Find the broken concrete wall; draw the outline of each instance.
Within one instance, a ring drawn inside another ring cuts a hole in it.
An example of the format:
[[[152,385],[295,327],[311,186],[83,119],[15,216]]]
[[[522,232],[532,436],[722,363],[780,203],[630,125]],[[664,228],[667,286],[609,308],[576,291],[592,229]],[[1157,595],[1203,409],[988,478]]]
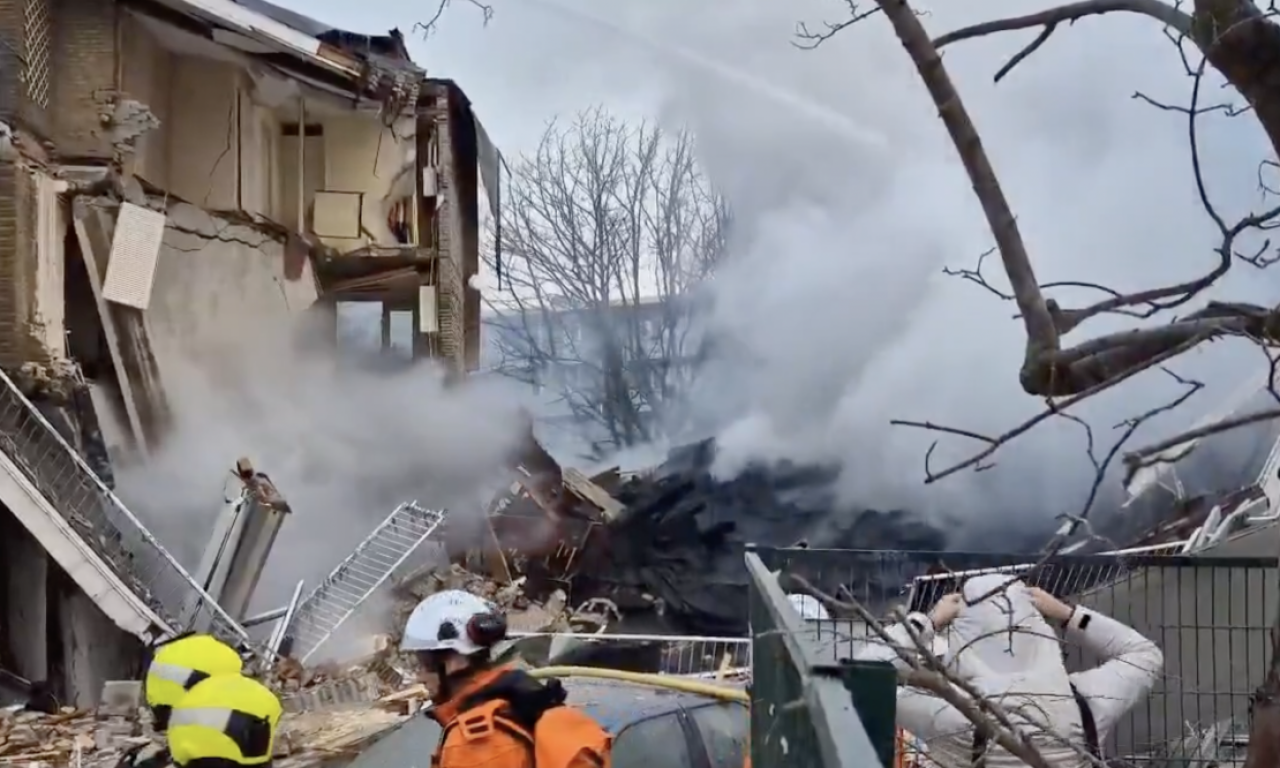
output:
[[[353,112],[347,115],[323,118],[325,169],[323,188],[344,191],[342,195],[327,195],[326,202],[318,203],[314,226],[324,243],[342,252],[351,251],[366,245],[370,236],[376,244],[393,245],[399,242],[389,227],[384,202],[400,170],[413,159],[415,142],[415,120],[403,120],[390,128],[376,115]],[[323,217],[323,206],[330,202],[344,213],[350,212],[353,216]],[[348,231],[336,231],[336,223]],[[346,193],[363,193],[362,197]]]
[[[190,204],[173,204],[168,211],[170,223],[157,267],[151,305],[147,312],[153,350],[160,369],[161,380],[180,379],[185,366],[216,358],[218,353],[239,348],[272,329],[285,329],[316,301],[319,294],[309,261],[304,263],[299,278],[292,281],[285,276],[284,242],[250,224],[239,224],[213,216]]]
[[[139,639],[119,629],[45,552],[8,509],[0,506],[0,629],[0,667],[30,682],[49,681],[56,696],[68,705],[92,707],[105,680],[135,677],[140,670],[143,649]]]
[[[439,323],[439,359],[454,375],[461,375],[466,371],[465,328],[465,293],[466,283],[463,266],[460,260],[464,241],[464,219],[456,166],[460,159],[456,156],[450,128],[454,116],[450,108],[451,92],[447,86],[440,86],[432,90],[436,103],[432,111],[435,123],[434,129],[438,151],[437,242],[439,257],[439,270],[437,294],[437,308]]]
[[[49,360],[64,360],[68,358],[66,339],[65,284],[65,261],[64,242],[67,223],[67,210],[62,201],[63,183],[46,173],[32,173],[31,180],[35,207],[34,238],[36,267],[35,276],[35,298],[31,321],[36,340],[44,350]]]
[[[96,704],[104,683],[111,680],[137,679],[141,674],[144,663],[144,647],[137,638],[124,632],[102,613],[87,595],[68,579],[54,579],[59,584],[56,617],[57,635],[54,639],[61,662],[55,682],[55,690],[60,687],[64,703],[81,708],[89,708]]]
[[[134,13],[123,13],[121,17],[121,88],[125,95],[147,106],[160,123],[159,127],[142,136],[138,142],[136,152],[129,160],[132,173],[159,187],[166,187],[168,182],[168,163],[167,140],[171,111],[172,57],[148,27]]]
[[[13,368],[29,361],[46,362],[58,351],[49,349],[51,339],[60,339],[61,300],[48,304],[49,292],[41,290],[40,221],[37,204],[41,191],[53,182],[47,174],[20,156],[0,163],[0,367]],[[59,348],[60,341],[52,345]]]
[[[95,0],[57,0],[57,19],[53,36],[54,88],[51,112],[54,125],[54,142],[63,158],[90,159],[106,159],[111,157],[111,148],[103,136],[100,115],[106,102],[114,97],[118,41],[116,21],[120,8],[118,3]]]
[[[175,195],[202,207],[212,209],[237,209],[237,161],[234,138],[234,108],[239,69],[231,64],[193,56],[172,56],[171,113],[167,131],[169,180],[165,188]],[[243,165],[264,164],[266,157],[239,159]]]
[[[0,616],[0,627],[3,631],[3,647],[0,651],[0,666],[29,681],[46,680],[49,674],[48,615],[49,600],[46,589],[48,581],[48,560],[40,545],[6,508],[0,508],[0,582],[3,586],[0,601],[3,605],[3,612]]]

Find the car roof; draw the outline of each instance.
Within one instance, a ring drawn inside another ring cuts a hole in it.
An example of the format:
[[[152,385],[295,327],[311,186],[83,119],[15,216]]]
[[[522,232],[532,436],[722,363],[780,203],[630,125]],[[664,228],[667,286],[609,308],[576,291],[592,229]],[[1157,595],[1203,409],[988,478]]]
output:
[[[593,716],[607,730],[616,734],[624,727],[639,720],[683,709],[689,709],[714,702],[713,698],[698,694],[676,691],[622,681],[586,679],[579,678],[562,680],[568,695],[567,703],[580,707]]]
[[[715,702],[713,698],[693,693],[679,692],[622,681],[569,678],[562,681],[568,694],[568,703],[580,707],[594,718],[609,732],[617,734],[634,722],[684,709],[690,709]],[[411,718],[379,739],[347,764],[348,768],[401,768],[419,763],[424,749],[434,749],[440,730],[439,725],[427,717],[420,715]]]

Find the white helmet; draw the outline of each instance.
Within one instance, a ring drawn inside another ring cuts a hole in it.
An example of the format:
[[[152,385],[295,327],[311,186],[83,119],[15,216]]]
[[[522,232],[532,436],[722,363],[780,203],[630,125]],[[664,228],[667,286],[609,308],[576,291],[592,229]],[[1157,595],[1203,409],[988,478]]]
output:
[[[791,605],[800,615],[803,620],[829,620],[830,616],[820,601],[810,595],[804,594],[788,594],[787,598]]]
[[[505,635],[505,620],[496,605],[474,594],[461,590],[445,590],[427,597],[416,606],[407,620],[400,648],[406,652],[429,651],[453,651],[463,655],[471,655],[486,650]],[[474,620],[481,616],[480,623]]]

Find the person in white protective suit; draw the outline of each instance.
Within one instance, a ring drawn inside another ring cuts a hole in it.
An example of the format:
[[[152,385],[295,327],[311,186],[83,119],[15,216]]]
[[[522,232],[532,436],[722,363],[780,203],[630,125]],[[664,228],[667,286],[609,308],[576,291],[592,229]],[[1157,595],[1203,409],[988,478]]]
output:
[[[1006,710],[1052,766],[1066,768],[1091,764],[1088,755],[1102,757],[1099,748],[1120,718],[1150,691],[1163,667],[1163,653],[1153,642],[1120,622],[1085,607],[1067,605],[1050,594],[1004,575],[994,574],[968,578],[961,593],[946,596],[935,605],[928,616],[916,612],[906,617],[925,646],[933,648],[947,669]],[[984,765],[993,768],[1023,766],[1023,761],[977,734],[968,719],[948,703],[921,688],[899,687],[897,723],[927,745],[930,757],[946,766]],[[1062,640],[1082,646],[1103,661],[1088,671],[1068,674],[1063,661]],[[873,643],[858,652],[859,659],[889,661],[902,670],[908,666],[889,643]],[[899,623],[885,628],[897,646],[913,650],[917,647],[906,627]],[[938,636],[946,637],[946,644],[934,644]]]
[[[787,599],[803,620],[829,620],[830,617],[826,609],[819,600],[809,594],[787,594]]]

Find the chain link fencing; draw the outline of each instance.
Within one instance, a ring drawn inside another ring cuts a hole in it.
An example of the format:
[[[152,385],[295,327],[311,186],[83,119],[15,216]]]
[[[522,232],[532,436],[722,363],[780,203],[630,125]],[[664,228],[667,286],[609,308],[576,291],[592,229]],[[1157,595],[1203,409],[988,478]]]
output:
[[[758,548],[756,552],[769,571],[799,575],[834,597],[857,600],[874,615],[886,617],[892,609],[927,612],[940,597],[959,590],[965,578],[984,573],[1008,573],[1065,600],[1087,606],[1132,627],[1157,644],[1164,653],[1165,669],[1155,688],[1120,721],[1103,745],[1104,755],[1137,765],[1225,764],[1244,760],[1250,697],[1267,672],[1271,628],[1280,598],[1277,557],[1222,557],[1155,553],[1057,556],[1035,568],[1024,556],[954,553],[891,552]],[[808,622],[814,648],[828,660],[852,658],[868,639],[869,630],[864,623],[848,619]],[[1069,672],[1092,667],[1099,661],[1077,646],[1063,649]]]

